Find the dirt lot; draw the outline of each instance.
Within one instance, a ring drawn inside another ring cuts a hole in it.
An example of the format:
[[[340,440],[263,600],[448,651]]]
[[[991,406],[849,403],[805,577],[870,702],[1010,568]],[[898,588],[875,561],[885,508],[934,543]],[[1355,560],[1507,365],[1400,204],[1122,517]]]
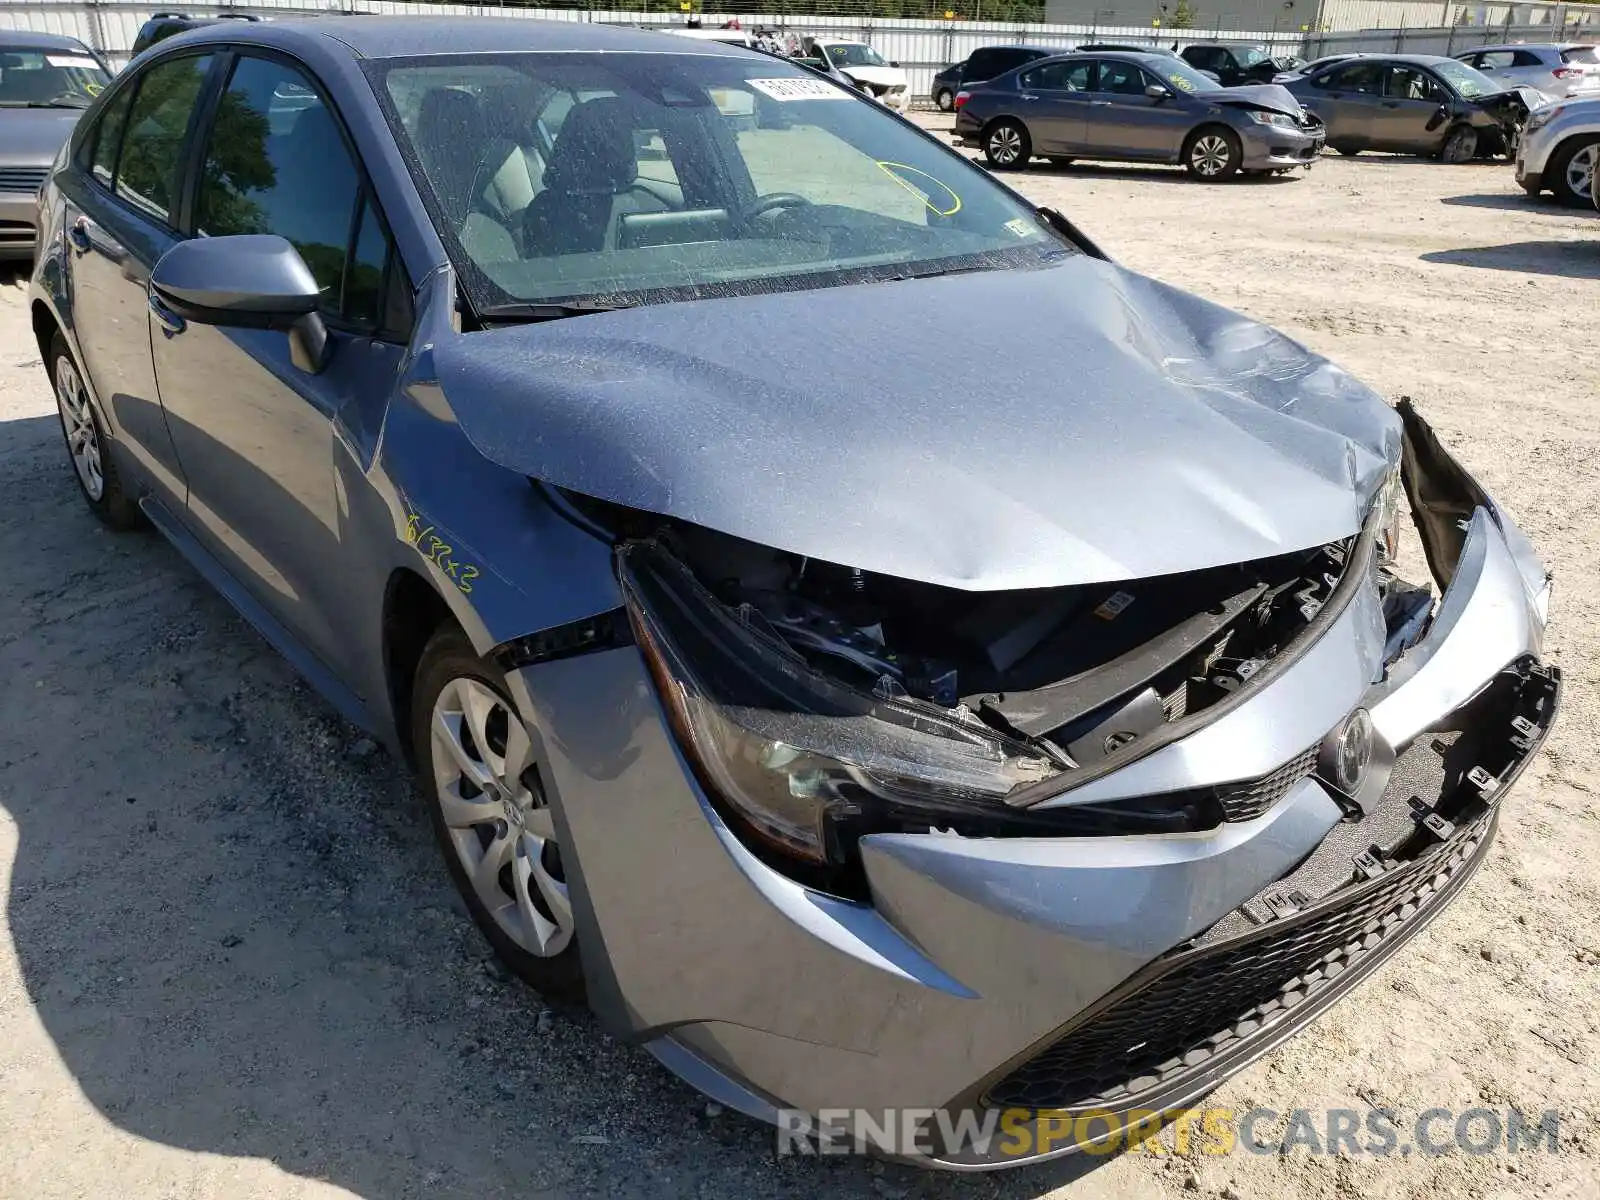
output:
[[[1566,710],[1548,752],[1515,793],[1491,860],[1447,916],[1307,1032],[1221,1090],[1215,1101],[1238,1109],[1391,1105],[1407,1120],[1429,1107],[1562,1110],[1562,1153],[1394,1158],[1124,1155],[973,1179],[848,1162],[776,1160],[764,1129],[719,1112],[580,1016],[550,1012],[498,970],[452,894],[402,772],[336,718],[154,535],[116,537],[99,529],[78,500],[15,273],[0,282],[0,870],[7,936],[0,940],[0,1196],[49,1197],[696,1195],[991,1196],[1591,1196],[1600,1185],[1600,910],[1596,660],[1600,610],[1600,218],[1525,201],[1502,164],[1453,168],[1372,156],[1323,162],[1307,178],[1201,188],[1170,172],[1086,168],[1013,177],[1026,194],[1065,210],[1122,262],[1276,324],[1392,395],[1411,394],[1478,476],[1515,512],[1559,573],[1550,653],[1568,672]]]

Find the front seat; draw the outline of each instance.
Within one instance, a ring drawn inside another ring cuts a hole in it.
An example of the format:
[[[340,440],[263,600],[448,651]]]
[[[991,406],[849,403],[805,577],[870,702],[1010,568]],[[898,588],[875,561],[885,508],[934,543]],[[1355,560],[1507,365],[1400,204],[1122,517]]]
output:
[[[593,252],[616,247],[618,226],[624,213],[668,211],[670,205],[639,182],[635,132],[654,126],[638,103],[619,97],[600,97],[583,102],[569,111],[554,145],[544,179],[545,188],[529,203],[524,215],[524,244],[529,256]]]
[[[419,109],[416,150],[450,227],[455,230],[468,256],[478,262],[515,260],[518,256],[514,236],[486,208],[483,197],[488,181],[483,168],[486,162],[503,162],[509,148],[497,158],[480,104],[474,96],[457,88],[441,87],[425,92]]]

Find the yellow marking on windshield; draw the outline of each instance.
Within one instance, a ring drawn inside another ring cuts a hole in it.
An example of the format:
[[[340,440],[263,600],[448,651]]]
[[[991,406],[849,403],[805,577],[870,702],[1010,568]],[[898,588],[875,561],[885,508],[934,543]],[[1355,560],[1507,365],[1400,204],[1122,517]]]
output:
[[[879,160],[875,163],[889,177],[917,197],[935,214],[945,217],[952,216],[962,208],[961,198],[952,188],[930,174],[917,168],[897,162]],[[935,205],[929,195],[925,194],[921,188],[899,175],[900,171],[909,172],[925,179],[948,196],[951,202],[951,208],[941,208]]]

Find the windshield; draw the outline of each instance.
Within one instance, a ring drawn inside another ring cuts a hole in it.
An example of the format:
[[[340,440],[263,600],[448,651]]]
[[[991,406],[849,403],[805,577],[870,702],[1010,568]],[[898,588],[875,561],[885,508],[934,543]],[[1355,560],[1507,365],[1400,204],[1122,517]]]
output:
[[[581,300],[631,304],[824,286],[875,279],[1043,265],[1071,251],[1036,214],[966,161],[848,90],[786,63],[740,55],[513,53],[380,61],[370,67],[472,302],[479,309]]]
[[[1464,99],[1475,99],[1505,90],[1502,85],[1474,68],[1454,60],[1446,60],[1430,64],[1431,69],[1448,83]]]
[[[6,46],[0,43],[0,106],[85,108],[109,81],[109,76],[91,56],[73,51]]]
[[[1222,89],[1218,83],[1181,59],[1164,60],[1157,64],[1147,64],[1148,69],[1158,74],[1169,84],[1179,91],[1187,93],[1216,91]]]
[[[1256,46],[1236,48],[1234,52],[1237,62],[1242,69],[1249,69],[1268,61],[1271,57],[1265,48]]]
[[[888,66],[887,61],[869,46],[857,43],[825,44],[829,60],[837,67]]]

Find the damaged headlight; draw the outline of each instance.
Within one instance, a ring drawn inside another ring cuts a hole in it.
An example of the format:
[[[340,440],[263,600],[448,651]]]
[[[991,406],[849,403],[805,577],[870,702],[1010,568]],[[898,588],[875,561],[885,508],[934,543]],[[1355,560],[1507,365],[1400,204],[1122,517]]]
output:
[[[1294,117],[1284,113],[1255,110],[1249,110],[1248,115],[1255,123],[1289,129],[1298,129],[1299,127]]]
[[[976,723],[969,724],[931,708],[862,693],[822,676],[781,643],[712,597],[679,561],[655,543],[633,543],[619,551],[620,576],[634,630],[680,744],[708,792],[768,846],[815,865],[840,861],[837,828],[856,819],[893,817],[932,828],[982,812],[1010,818],[1002,798],[1016,786],[1038,781],[1059,768],[1044,757]]]
[[[1380,562],[1392,565],[1398,561],[1401,526],[1401,502],[1404,492],[1400,468],[1396,466],[1387,476],[1374,502],[1377,513],[1377,546]]]
[[[1559,104],[1549,105],[1534,110],[1528,118],[1525,128],[1526,132],[1533,132],[1548,124],[1564,107]]]

